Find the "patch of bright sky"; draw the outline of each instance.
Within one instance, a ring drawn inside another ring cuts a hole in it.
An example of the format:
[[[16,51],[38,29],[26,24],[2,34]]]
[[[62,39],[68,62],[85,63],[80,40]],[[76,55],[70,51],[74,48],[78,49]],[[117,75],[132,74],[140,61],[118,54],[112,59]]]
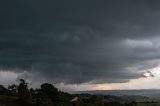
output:
[[[160,65],[151,69],[146,70],[144,74],[144,77],[136,79],[133,79],[126,83],[116,83],[100,84],[86,84],[88,83],[82,84],[67,84],[61,83],[54,86],[58,87],[60,90],[69,91],[79,91],[96,90],[114,90],[131,89],[160,89]],[[22,73],[20,74],[18,74],[14,72],[9,71],[5,71],[1,70],[0,73],[0,84],[10,84],[14,82],[18,77],[22,75]]]

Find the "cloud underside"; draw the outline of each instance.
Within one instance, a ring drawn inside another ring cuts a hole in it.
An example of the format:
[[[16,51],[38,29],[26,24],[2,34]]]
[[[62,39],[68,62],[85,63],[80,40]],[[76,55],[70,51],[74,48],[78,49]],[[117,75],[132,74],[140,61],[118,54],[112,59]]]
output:
[[[131,79],[135,79],[144,77],[144,72],[151,68],[157,66],[160,60],[160,38],[159,36],[160,32],[159,27],[160,29],[160,9],[158,5],[158,1],[140,0],[142,1],[135,0],[113,1],[115,0],[103,1],[97,1],[93,0],[89,2],[85,1],[45,1],[40,0],[36,1],[31,0],[25,1],[11,1],[9,2],[5,1],[0,4],[0,9],[2,13],[2,17],[0,17],[0,67],[4,72],[5,70],[16,73],[22,73],[26,72],[31,74],[23,76],[34,80],[37,79],[42,79],[46,81],[51,81],[55,83],[75,84],[86,83],[93,83],[97,84],[102,83],[120,83],[127,82]]]

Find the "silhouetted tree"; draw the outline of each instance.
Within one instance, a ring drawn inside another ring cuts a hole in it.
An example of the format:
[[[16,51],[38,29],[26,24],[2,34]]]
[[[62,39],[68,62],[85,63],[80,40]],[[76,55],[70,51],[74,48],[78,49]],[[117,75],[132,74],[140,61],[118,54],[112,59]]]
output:
[[[0,95],[7,95],[8,91],[3,85],[0,85]]]
[[[20,103],[26,104],[30,104],[31,102],[31,95],[28,89],[27,83],[26,83],[24,79],[20,79],[20,83],[18,87],[18,95]]]
[[[55,88],[52,84],[46,83],[45,83],[41,85],[41,91],[52,100],[53,103],[56,102],[56,101],[59,97],[59,93],[57,88]]]
[[[17,96],[17,91],[18,93],[17,87],[18,89],[17,85],[13,84],[8,86],[9,95],[13,96]]]
[[[36,102],[36,106],[53,106],[53,103],[51,99],[40,89],[36,89],[35,92]]]

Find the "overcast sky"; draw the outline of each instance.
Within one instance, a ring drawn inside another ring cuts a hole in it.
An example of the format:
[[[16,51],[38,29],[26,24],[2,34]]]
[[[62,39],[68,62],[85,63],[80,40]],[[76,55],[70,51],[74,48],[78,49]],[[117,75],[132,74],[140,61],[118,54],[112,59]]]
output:
[[[6,85],[11,83],[21,78],[28,80],[30,85],[35,87],[44,82],[50,82],[62,89],[82,90],[91,89],[102,89],[101,86],[107,89],[127,89],[134,88],[138,89],[147,88],[151,88],[147,82],[153,82],[159,78],[160,71],[158,69],[160,62],[160,0],[1,0],[0,3],[0,76],[0,83]],[[132,86],[133,82],[142,86]],[[155,88],[160,88],[160,86],[155,86]],[[123,84],[127,84],[124,88]],[[139,83],[141,82],[145,82],[147,83]]]

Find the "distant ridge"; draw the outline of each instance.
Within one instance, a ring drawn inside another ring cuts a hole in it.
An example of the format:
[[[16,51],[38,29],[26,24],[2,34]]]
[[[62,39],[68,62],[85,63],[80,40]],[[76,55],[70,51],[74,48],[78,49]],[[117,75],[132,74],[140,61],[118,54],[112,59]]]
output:
[[[120,96],[139,96],[154,97],[160,97],[160,89],[136,89],[132,90],[99,90],[85,91],[79,91],[74,93],[82,93],[97,94],[109,95]]]

